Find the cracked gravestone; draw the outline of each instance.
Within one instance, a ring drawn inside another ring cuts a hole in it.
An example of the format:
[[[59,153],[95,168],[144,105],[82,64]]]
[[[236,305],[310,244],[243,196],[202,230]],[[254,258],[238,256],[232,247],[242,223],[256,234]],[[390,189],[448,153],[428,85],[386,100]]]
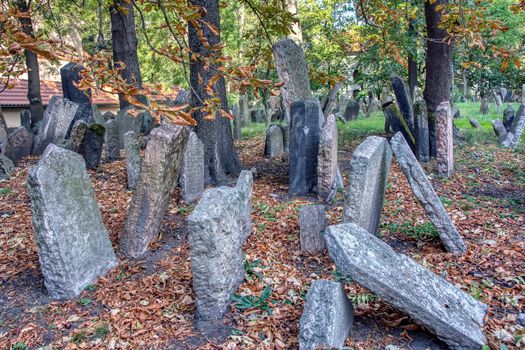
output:
[[[323,252],[325,248],[325,244],[323,236],[325,228],[327,227],[327,222],[325,214],[325,207],[322,205],[308,205],[302,207],[300,211],[299,223],[300,229],[300,244],[302,252],[313,253],[318,253]]]
[[[195,132],[190,132],[187,143],[185,147],[181,168],[181,173],[179,181],[181,188],[181,192],[184,202],[191,203],[199,199],[204,191],[204,145]]]
[[[85,167],[84,161],[80,155],[51,144],[46,149],[41,159],[30,171],[27,183],[31,201],[32,217],[41,268],[46,288],[50,296],[55,299],[63,299],[77,297],[87,285],[91,284],[118,264],[108,233],[103,223],[101,213],[95,198],[93,189]]]
[[[356,149],[353,154],[350,162],[349,185],[346,191],[343,222],[354,222],[373,234],[377,234],[381,214],[383,207],[390,166],[392,157],[392,151],[386,139],[375,136],[368,136]]]
[[[354,223],[328,226],[325,238],[330,256],[341,274],[350,276],[353,280],[396,308],[404,312],[418,323],[433,333],[452,349],[479,349],[487,342],[483,332],[484,320],[487,310],[486,306],[444,279],[429,271],[407,256],[397,253],[387,244]]]

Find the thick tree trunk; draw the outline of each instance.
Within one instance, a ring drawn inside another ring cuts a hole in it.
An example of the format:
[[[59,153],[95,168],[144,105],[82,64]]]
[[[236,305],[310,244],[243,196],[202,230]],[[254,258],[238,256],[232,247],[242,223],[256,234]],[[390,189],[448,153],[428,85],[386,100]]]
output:
[[[27,97],[30,103],[31,123],[32,127],[42,120],[44,112],[41,94],[38,58],[36,54],[31,51],[26,49],[24,50],[28,79],[28,90]],[[22,26],[23,32],[27,35],[34,37],[33,32],[32,20],[30,14],[29,16],[20,18],[19,20]],[[16,3],[18,10],[25,13],[29,13],[29,6],[26,0],[18,0]]]
[[[408,81],[409,93],[412,101],[416,100],[415,99],[414,92],[417,85],[417,75],[418,71],[417,62],[417,51],[415,37],[416,34],[414,25],[415,25],[413,20],[410,20],[409,25],[408,34],[411,40],[412,44],[412,48],[413,52],[408,53]]]
[[[438,0],[431,5],[429,1],[425,1],[425,14],[427,30],[426,71],[424,98],[427,104],[429,120],[430,148],[430,153],[432,157],[436,157],[436,145],[435,141],[436,129],[435,112],[439,104],[444,101],[450,101],[451,80],[452,72],[451,74],[452,47],[444,41],[447,36],[446,30],[438,28],[441,21],[441,11],[435,11],[437,5],[445,6],[449,0]]]
[[[229,174],[237,176],[242,168],[234,148],[232,135],[229,120],[217,114],[214,120],[204,120],[203,112],[197,111],[192,115],[197,122],[196,131],[197,135],[204,144],[204,151],[205,179],[207,183],[216,184],[224,182]],[[191,51],[190,56],[191,67],[190,72],[190,80],[192,87],[192,107],[201,107],[204,100],[210,97],[205,90],[207,84],[217,73],[213,67],[206,67],[204,62],[198,58],[193,59],[191,55],[196,54],[204,57],[210,56],[210,52],[202,43],[197,34],[197,30],[190,23],[188,37]],[[220,22],[218,4],[218,0],[190,0],[190,4],[200,6],[206,10],[202,19],[220,32]],[[221,98],[222,108],[228,111],[228,106],[226,94],[225,80],[222,76],[214,87],[215,94]],[[220,42],[220,36],[216,35],[205,25],[201,23],[200,28],[203,32],[209,44],[213,46]]]
[[[113,61],[116,67],[120,66],[120,62],[124,63],[125,67],[120,74],[129,84],[133,84],[140,89],[142,88],[142,82],[137,53],[137,38],[134,19],[134,10],[132,4],[122,0],[115,0],[113,5],[110,9],[112,36]],[[128,107],[131,104],[125,100],[124,95],[119,95],[120,109]],[[145,96],[135,96],[139,101],[146,103]]]

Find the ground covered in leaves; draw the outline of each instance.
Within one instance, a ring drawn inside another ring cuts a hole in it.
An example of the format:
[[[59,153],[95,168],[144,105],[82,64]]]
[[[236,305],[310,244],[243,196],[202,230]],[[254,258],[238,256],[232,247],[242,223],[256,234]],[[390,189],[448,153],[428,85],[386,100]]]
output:
[[[314,197],[290,198],[287,193],[287,164],[282,158],[270,161],[263,158],[263,136],[254,136],[237,144],[244,166],[255,172],[253,208],[254,229],[246,244],[245,280],[235,297],[235,305],[227,318],[235,328],[224,342],[204,338],[193,331],[194,296],[191,284],[191,270],[185,218],[194,207],[182,204],[179,193],[175,193],[160,236],[144,259],[128,260],[119,255],[120,265],[99,281],[85,290],[79,298],[65,302],[53,302],[46,296],[34,241],[29,199],[26,188],[27,172],[36,159],[28,159],[20,163],[14,176],[0,185],[0,349],[296,349],[298,345],[298,327],[306,292],[313,280],[322,278],[342,281],[356,308],[356,322],[346,344],[354,349],[382,349],[389,344],[405,349],[445,349],[442,344],[416,325],[405,315],[390,307],[347,277],[339,274],[327,254],[307,255],[299,251],[298,211],[301,206],[316,201]],[[379,236],[398,251],[409,255],[434,272],[489,305],[486,332],[492,349],[519,349],[525,347],[525,330],[516,323],[518,313],[525,311],[525,150],[512,151],[499,148],[492,141],[475,145],[464,144],[456,147],[456,174],[449,180],[431,178],[436,190],[467,245],[469,251],[461,258],[445,252],[423,210],[413,195],[406,180],[395,162],[391,170]],[[131,194],[126,188],[125,162],[117,161],[90,172],[100,207],[114,247],[118,252],[118,239],[123,229]],[[346,140],[340,148],[340,164],[347,184],[348,160],[361,139]],[[344,194],[339,192],[336,201],[328,206],[329,221],[334,224],[341,220]],[[431,175],[433,163],[425,167]]]

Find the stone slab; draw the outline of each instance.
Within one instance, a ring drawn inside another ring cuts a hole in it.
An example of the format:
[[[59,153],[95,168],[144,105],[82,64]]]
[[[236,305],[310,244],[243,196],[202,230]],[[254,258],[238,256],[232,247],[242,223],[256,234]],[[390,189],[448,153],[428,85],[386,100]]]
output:
[[[323,252],[325,248],[324,233],[325,228],[328,226],[326,218],[325,209],[324,205],[309,205],[301,207],[300,211],[299,219],[300,233],[300,244],[302,252],[313,253],[319,253]]]
[[[141,169],[141,158],[140,154],[141,148],[141,144],[139,136],[136,132],[132,131],[128,131],[124,136],[125,148],[125,154],[127,174],[127,185],[129,189],[136,189]]]
[[[449,102],[441,102],[438,106],[435,112],[436,124],[436,140],[437,162],[437,166],[438,174],[447,178],[453,175],[454,169],[454,145],[453,122],[451,111],[451,107]]]
[[[187,203],[191,203],[199,199],[204,191],[204,145],[195,132],[190,132],[187,143],[185,147],[181,168],[181,173],[179,181],[181,188],[182,199]]]
[[[337,183],[338,161],[338,132],[335,117],[332,113],[326,120],[321,131],[318,153],[317,176],[317,186],[318,198],[327,202],[332,200],[335,196],[338,188]]]

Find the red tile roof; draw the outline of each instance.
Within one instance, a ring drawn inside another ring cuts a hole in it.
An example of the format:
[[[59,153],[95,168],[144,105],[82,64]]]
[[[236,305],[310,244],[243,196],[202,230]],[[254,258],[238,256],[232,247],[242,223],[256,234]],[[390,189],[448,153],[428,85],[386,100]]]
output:
[[[27,98],[27,91],[28,81],[20,79],[15,82],[15,86],[11,89],[6,89],[2,92],[0,92],[0,106],[5,107],[29,107],[29,101]],[[62,96],[62,91],[61,82],[51,81],[44,81],[42,79],[40,83],[41,87],[41,94],[44,107],[49,103],[50,98],[54,95]],[[119,106],[118,96],[103,92],[98,91],[93,96],[93,102],[97,105],[112,105]]]

